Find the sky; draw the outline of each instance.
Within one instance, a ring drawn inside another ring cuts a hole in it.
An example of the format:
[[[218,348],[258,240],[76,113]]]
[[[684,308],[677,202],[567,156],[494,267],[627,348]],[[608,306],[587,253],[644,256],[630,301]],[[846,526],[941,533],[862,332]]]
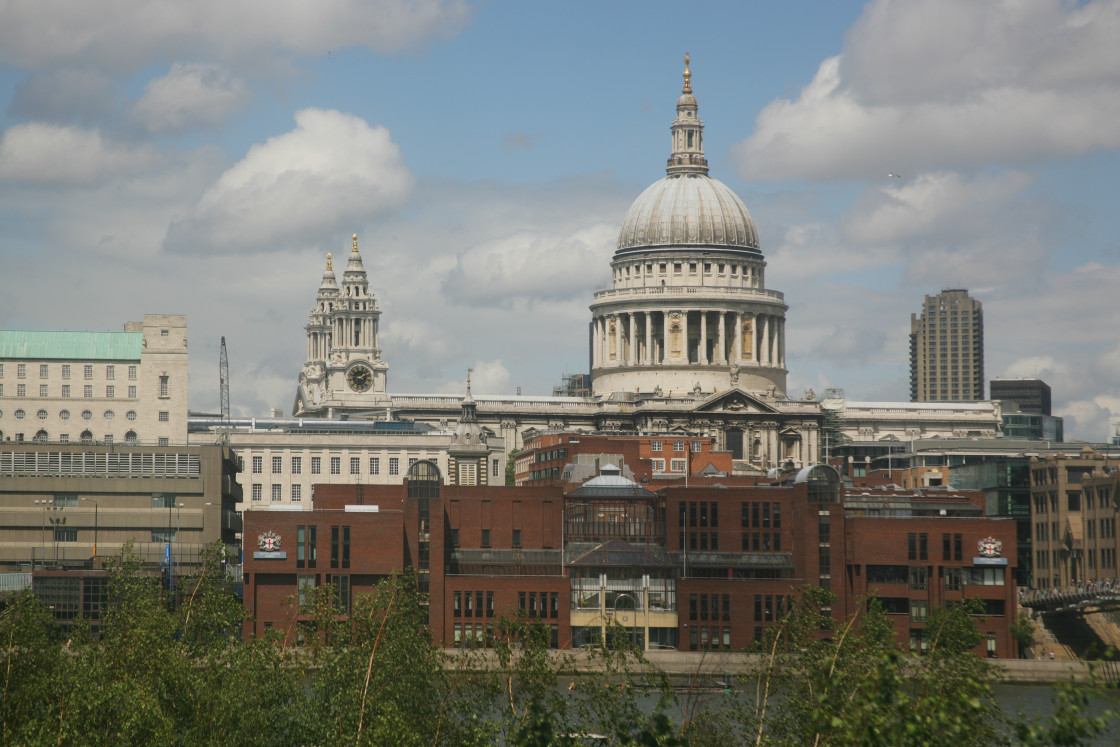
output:
[[[740,194],[758,226],[769,288],[786,293],[788,393],[841,387],[849,399],[907,401],[910,315],[942,288],[965,288],[985,306],[986,377],[1038,377],[1048,382],[1068,439],[1103,441],[1120,412],[1120,126],[1120,0],[889,0],[774,3],[478,0],[102,0],[0,0],[0,328],[115,330],[149,312],[189,316],[191,410],[214,412],[219,406],[219,340],[227,338],[233,414],[247,416],[291,409],[306,349],[305,326],[329,252],[345,258],[355,232],[381,311],[381,341],[392,393],[461,392],[470,366],[476,394],[549,394],[565,375],[587,371],[591,295],[610,284],[610,261],[625,210],[646,186],[663,177],[685,52],[689,53],[712,175]]]

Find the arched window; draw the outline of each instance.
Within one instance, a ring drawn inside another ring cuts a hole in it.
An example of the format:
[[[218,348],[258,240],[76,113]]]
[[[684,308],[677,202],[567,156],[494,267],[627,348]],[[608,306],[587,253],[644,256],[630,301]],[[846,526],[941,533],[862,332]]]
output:
[[[125,443],[131,445],[135,445],[138,443],[138,439],[137,435],[134,430],[130,430],[126,432],[124,437]]]
[[[437,465],[430,460],[419,460],[408,468],[405,478],[407,485],[407,497],[412,498],[419,498],[438,497],[439,487],[442,482],[442,475]]]
[[[88,444],[93,442],[93,436],[90,430],[85,430],[81,433],[80,438],[81,442]]]
[[[34,436],[34,440],[38,442],[44,442],[48,441],[48,433],[44,430],[40,429]]]

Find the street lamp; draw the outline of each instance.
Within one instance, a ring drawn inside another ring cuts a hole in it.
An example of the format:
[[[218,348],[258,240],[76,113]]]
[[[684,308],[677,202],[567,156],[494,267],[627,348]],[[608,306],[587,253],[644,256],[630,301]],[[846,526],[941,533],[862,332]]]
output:
[[[98,517],[99,503],[94,499],[86,497],[82,497],[81,500],[91,502],[94,504],[95,510],[95,531],[93,547],[93,552],[91,558],[91,566],[95,565],[96,561],[98,540],[98,530],[99,526]]]
[[[34,503],[42,507],[41,522],[41,544],[40,567],[45,569],[45,530],[47,505],[54,502],[44,499],[35,499]],[[34,570],[34,563],[32,563],[32,570]]]

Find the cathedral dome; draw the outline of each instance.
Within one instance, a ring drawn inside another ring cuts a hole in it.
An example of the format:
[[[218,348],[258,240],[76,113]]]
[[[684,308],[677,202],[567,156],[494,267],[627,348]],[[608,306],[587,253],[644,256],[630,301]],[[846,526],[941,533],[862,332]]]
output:
[[[759,255],[759,241],[756,227],[745,205],[733,191],[721,182],[700,173],[667,176],[647,188],[633,203],[624,218],[619,237],[617,255],[642,250],[673,249],[687,247],[740,250]]]

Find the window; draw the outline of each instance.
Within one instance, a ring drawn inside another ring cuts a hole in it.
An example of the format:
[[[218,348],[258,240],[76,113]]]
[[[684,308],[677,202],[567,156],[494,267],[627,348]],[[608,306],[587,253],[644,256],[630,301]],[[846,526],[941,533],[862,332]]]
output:
[[[379,474],[380,470],[380,462],[379,457],[370,457],[369,462],[369,472],[371,475],[375,475]]]
[[[263,492],[263,488],[261,484],[253,484],[251,489],[252,499],[254,502],[258,502],[262,500]]]
[[[26,384],[17,384],[17,397],[26,397]]]
[[[41,409],[37,411],[37,415],[38,419],[42,420],[46,420],[48,416],[47,410]]]
[[[301,606],[305,606],[311,603],[315,586],[315,575],[300,575],[297,577],[298,603]],[[298,529],[302,530],[303,526]]]
[[[160,529],[158,530],[153,529],[151,532],[151,542],[158,543],[170,543],[175,542],[175,530]]]
[[[491,477],[499,477],[499,460],[496,458],[492,460],[492,468]]]
[[[165,337],[169,337],[169,330],[165,329],[164,329],[160,331],[161,337],[167,338]]]
[[[93,365],[83,365],[83,378],[90,381],[93,377]]]
[[[347,614],[350,610],[350,575],[334,575],[327,577],[333,588],[334,603],[336,612]]]
[[[92,412],[88,409],[82,411],[81,415],[82,419],[88,421],[92,419]]]
[[[673,450],[676,452],[683,452],[685,449],[684,442],[679,440],[674,442],[674,446]]]
[[[350,475],[356,475],[360,474],[360,457],[350,457]]]
[[[137,414],[134,410],[130,410],[126,412],[126,419],[129,421],[135,421],[137,418]]]
[[[330,457],[330,474],[337,475],[341,474],[341,458],[336,456],[334,457]]]
[[[670,471],[673,472],[686,472],[686,459],[672,459]]]
[[[485,548],[489,548],[491,545],[491,529],[482,529],[481,532],[481,547]]]
[[[70,364],[62,364],[62,379],[69,379],[71,376],[71,368]]]
[[[928,616],[928,600],[916,600],[912,599],[910,602],[910,618],[912,622],[925,622]]]
[[[106,379],[111,380],[115,379],[115,365],[106,365]]]
[[[137,365],[128,365],[128,380],[137,380]]]
[[[661,441],[651,441],[651,451],[658,452],[662,451],[663,446]]]
[[[169,446],[169,437],[159,437],[156,443],[160,446]]]
[[[271,462],[271,470],[272,474],[281,474],[282,470],[282,457],[278,456],[273,456]]]
[[[399,475],[399,458],[395,457],[389,457],[389,475]]]
[[[67,398],[71,397],[71,389],[69,384],[62,386],[61,390],[62,394],[62,397]]]
[[[313,456],[311,459],[311,474],[318,475],[316,474],[321,474],[321,457]]]
[[[169,411],[158,411],[158,422],[169,422]]]
[[[272,502],[282,502],[282,486],[277,484],[271,485],[271,498]]]
[[[665,459],[651,459],[651,463],[654,473],[663,473],[665,470]]]
[[[301,474],[302,468],[302,458],[299,456],[292,456],[291,459],[291,474]]]
[[[512,542],[512,546],[515,548],[521,548],[521,530],[516,529],[511,531],[513,535]]]
[[[21,379],[26,378],[26,364],[17,364],[17,378]]]
[[[44,385],[40,385],[39,394],[40,397],[49,397],[49,389],[48,385],[42,384]]]
[[[163,375],[159,377],[159,397],[164,398],[169,397],[169,375]]]
[[[693,453],[697,453],[701,452],[702,448],[701,442],[697,441],[693,441],[691,444],[691,450]]]
[[[252,457],[252,472],[255,474],[261,474],[263,471],[263,457],[258,455]]]
[[[59,412],[59,418],[62,420],[69,420],[70,416],[69,410],[64,409]]]
[[[109,385],[111,386],[106,386],[106,395],[105,393],[106,398],[115,398],[115,386]]]
[[[127,397],[134,399],[137,397],[137,387],[134,385],[129,385],[127,391]]]
[[[104,419],[107,421],[113,421],[115,418],[115,413],[111,410],[107,410],[104,414]]]
[[[301,502],[301,484],[293,484],[291,487],[291,502]]]
[[[93,389],[92,385],[83,385],[83,396],[86,398],[92,398],[93,394]]]

